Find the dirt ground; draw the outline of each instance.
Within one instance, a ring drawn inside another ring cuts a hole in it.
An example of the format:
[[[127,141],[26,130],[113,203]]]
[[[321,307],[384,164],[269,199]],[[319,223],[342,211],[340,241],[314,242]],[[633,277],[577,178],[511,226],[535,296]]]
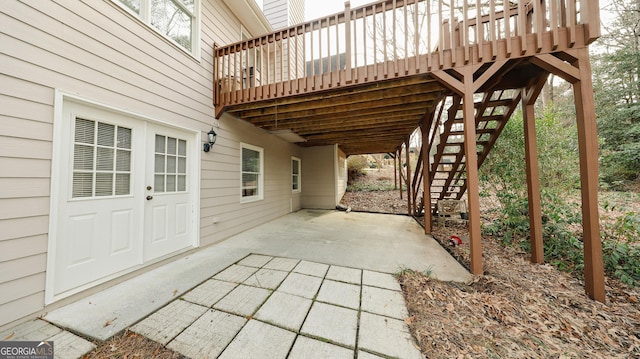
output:
[[[406,321],[426,358],[640,358],[640,290],[630,288],[616,280],[606,279],[607,302],[603,304],[591,300],[585,295],[583,282],[547,264],[531,265],[527,254],[512,248],[504,248],[490,238],[483,238],[484,275],[476,276],[468,283],[448,283],[429,278],[425,273],[403,272],[399,277],[410,314]],[[463,264],[469,264],[468,232],[465,226],[449,222],[446,228],[434,227],[433,236]],[[386,199],[392,194],[379,192],[355,192],[341,203],[359,210],[374,202],[377,212],[396,213],[397,204]],[[602,220],[613,220],[626,210],[637,210],[638,201],[607,195],[604,200],[613,199],[618,209],[604,211]],[[492,216],[490,209],[498,205],[495,198],[483,198],[482,220],[490,220]],[[452,234],[466,240],[461,246],[452,247],[447,243]]]

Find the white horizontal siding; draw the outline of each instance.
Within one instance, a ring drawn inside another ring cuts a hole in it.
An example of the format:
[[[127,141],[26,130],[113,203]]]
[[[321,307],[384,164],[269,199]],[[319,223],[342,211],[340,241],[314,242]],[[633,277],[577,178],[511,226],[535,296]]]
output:
[[[225,116],[218,121],[213,119],[212,93],[213,44],[226,45],[240,40],[241,24],[222,0],[201,0],[201,55],[197,60],[109,0],[98,1],[51,0],[29,2],[11,1],[4,3],[0,18],[0,62],[2,66],[0,93],[0,294],[0,327],[19,318],[44,310],[44,278],[46,267],[52,166],[54,115],[59,109],[53,106],[57,90],[150,118],[201,132],[203,141],[212,125],[218,134],[217,142],[210,152],[202,154],[200,181],[200,245],[214,243],[288,213],[294,200],[296,209],[302,201],[301,195],[292,195],[290,184],[290,157],[302,157],[302,164],[317,169],[318,173],[333,172],[321,167],[332,161],[332,153],[310,151],[311,157],[306,158],[302,149],[230,116]],[[240,204],[240,141],[264,148],[264,200]],[[311,180],[315,174],[303,171],[303,190],[318,198],[335,197],[332,181],[327,185],[319,178],[305,184],[305,178]]]
[[[308,208],[331,209],[335,208],[336,202],[336,190],[334,157],[335,157],[335,146],[323,146],[321,147],[304,148],[301,166],[302,176],[302,183],[301,204],[302,208]]]
[[[47,253],[47,234],[41,234],[39,235],[32,236],[0,241],[0,262],[5,262],[39,254]]]

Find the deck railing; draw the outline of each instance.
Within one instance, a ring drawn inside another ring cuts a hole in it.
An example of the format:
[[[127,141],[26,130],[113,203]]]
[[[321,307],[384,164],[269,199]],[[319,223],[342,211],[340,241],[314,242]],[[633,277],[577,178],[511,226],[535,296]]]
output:
[[[580,30],[579,40],[589,43],[599,36],[598,0],[530,0],[514,2],[499,0],[386,0],[352,9],[346,2],[344,12],[314,20],[251,39],[214,49],[214,100],[216,107],[280,97],[303,92],[308,92],[350,84],[403,76],[493,60],[498,56],[520,56],[529,50],[531,37],[535,37],[535,50],[540,51],[545,33],[550,35],[553,46],[573,46]]]

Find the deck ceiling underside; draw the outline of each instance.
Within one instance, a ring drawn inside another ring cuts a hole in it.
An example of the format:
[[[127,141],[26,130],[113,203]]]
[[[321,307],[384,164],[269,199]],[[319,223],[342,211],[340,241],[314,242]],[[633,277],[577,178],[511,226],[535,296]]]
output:
[[[269,132],[290,131],[304,138],[306,142],[298,142],[302,146],[317,146],[338,144],[347,155],[373,153],[394,152],[419,125],[424,117],[447,92],[446,88],[428,75],[423,74],[361,85],[326,89],[316,93],[230,106],[227,112]]]

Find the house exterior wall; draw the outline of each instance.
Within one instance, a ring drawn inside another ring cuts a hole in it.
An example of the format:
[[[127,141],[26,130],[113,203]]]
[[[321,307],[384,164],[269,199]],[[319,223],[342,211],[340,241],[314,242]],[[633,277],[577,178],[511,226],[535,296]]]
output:
[[[60,92],[201,133],[202,143],[212,125],[219,138],[209,154],[200,151],[199,228],[199,246],[206,246],[300,208],[306,191],[320,198],[325,184],[309,181],[304,170],[310,168],[318,169],[333,160],[333,153],[299,148],[233,117],[225,115],[218,121],[213,119],[212,92],[212,43],[225,44],[240,40],[240,21],[222,0],[202,0],[200,17],[201,35],[201,53],[196,59],[109,0],[82,2],[67,0],[25,2],[11,1],[4,3],[0,15],[0,116],[2,123],[0,127],[0,329],[48,310],[45,304],[45,287],[51,211],[56,211],[56,204],[51,202],[52,164],[58,143],[54,143],[54,118],[62,111],[56,100]],[[240,203],[240,142],[264,148],[264,200],[248,203]],[[293,194],[291,188],[291,156],[301,157],[302,169],[302,194]],[[81,294],[66,299],[80,298]]]
[[[302,185],[301,204],[302,208],[325,209],[334,209],[338,202],[336,200],[337,187],[336,180],[336,153],[336,146],[327,146],[311,147],[302,149]]]
[[[347,157],[345,153],[338,147],[336,154],[337,154],[335,166],[336,166],[335,175],[336,173],[336,179],[335,181],[337,189],[336,192],[336,205],[340,202],[346,191],[348,178],[347,173]]]
[[[263,11],[265,15],[274,29],[279,29],[302,23],[304,22],[305,12],[305,0],[263,0]]]

